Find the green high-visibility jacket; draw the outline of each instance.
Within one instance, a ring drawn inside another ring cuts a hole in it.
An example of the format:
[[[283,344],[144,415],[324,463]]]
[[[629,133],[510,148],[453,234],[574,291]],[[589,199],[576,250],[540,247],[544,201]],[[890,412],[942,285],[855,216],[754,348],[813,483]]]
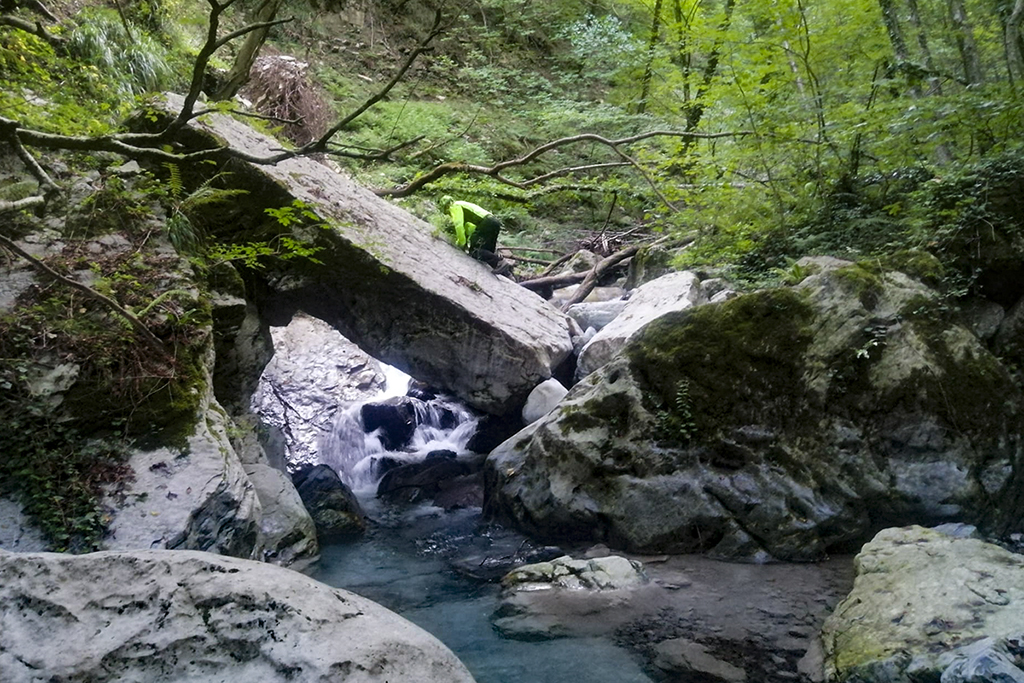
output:
[[[464,201],[453,201],[449,210],[454,226],[457,245],[462,249],[466,249],[477,227],[484,218],[491,215],[489,211],[475,204]]]

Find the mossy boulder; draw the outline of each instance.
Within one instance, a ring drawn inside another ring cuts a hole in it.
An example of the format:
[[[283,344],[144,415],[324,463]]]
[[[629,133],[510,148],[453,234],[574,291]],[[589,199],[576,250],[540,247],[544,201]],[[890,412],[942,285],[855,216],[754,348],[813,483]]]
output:
[[[663,316],[627,344],[621,356],[577,385],[555,411],[494,450],[487,462],[488,511],[548,540],[604,541],[616,547],[642,552],[708,552],[728,558],[813,560],[860,542],[887,525],[965,520],[999,533],[1017,528],[1024,505],[1015,494],[1021,441],[1020,392],[996,359],[966,329],[949,320],[932,290],[900,273],[838,263],[807,278],[797,287],[768,290]]]
[[[1007,651],[1007,639],[1017,652],[1024,624],[1024,557],[979,540],[953,537],[919,527],[884,529],[856,557],[857,576],[853,590],[825,622],[822,633],[829,681],[871,683],[900,683],[907,681],[1024,681],[1024,674]],[[974,677],[962,675],[965,663],[973,669]]]

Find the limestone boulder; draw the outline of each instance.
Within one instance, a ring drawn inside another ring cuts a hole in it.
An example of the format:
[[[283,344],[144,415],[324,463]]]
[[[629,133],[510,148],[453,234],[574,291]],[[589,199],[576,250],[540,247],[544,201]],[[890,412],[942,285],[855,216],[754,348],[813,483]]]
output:
[[[502,598],[493,615],[494,626],[504,637],[521,640],[542,640],[568,636],[572,629],[550,609],[550,602],[564,596],[565,601],[580,602],[580,593],[603,592],[616,595],[619,602],[627,602],[631,596],[630,591],[646,584],[647,580],[641,563],[617,555],[586,559],[574,559],[570,556],[562,556],[552,560],[520,566],[502,577]],[[548,600],[539,602],[536,596],[549,592]]]
[[[262,508],[256,493],[227,435],[228,419],[224,411],[210,395],[201,404],[190,434],[181,442],[168,441],[156,448],[132,451],[128,463],[134,476],[106,498],[112,517],[104,546],[109,550],[164,549],[201,550],[246,558],[258,557],[262,551],[260,528]]]
[[[298,569],[312,561],[318,556],[319,547],[315,525],[290,477],[280,470],[265,464],[245,464],[244,470],[255,491],[262,510],[260,521],[261,549],[262,554],[258,559]]]
[[[280,431],[285,441],[285,461],[292,467],[318,463],[319,440],[328,432],[338,411],[351,402],[366,400],[380,392],[384,384],[384,376],[378,363],[334,329],[322,321],[304,314],[297,314],[286,326],[269,328],[275,353],[263,371],[252,401],[252,408],[264,423]]]
[[[547,542],[595,540],[636,552],[707,552],[720,557],[758,562],[775,559],[811,560],[867,540],[876,530],[894,524],[966,521],[991,534],[1019,531],[1024,504],[1020,491],[1021,394],[1005,370],[969,330],[955,323],[930,289],[900,273],[875,273],[850,265],[823,270],[796,287],[759,292],[662,316],[629,342],[620,356],[576,385],[555,411],[495,448],[486,462],[488,512]]]
[[[546,562],[525,565],[510,572],[502,579],[502,585],[507,591],[534,590],[541,588],[587,589],[592,590],[616,590],[636,587],[646,582],[642,564],[619,556],[610,555],[602,557],[585,559],[574,559],[570,556],[562,556]]]
[[[28,552],[48,551],[50,547],[43,534],[25,513],[21,504],[16,501],[5,499],[0,499],[0,549],[9,551]]]
[[[919,527],[885,529],[864,547],[856,559],[857,576],[851,593],[825,622],[822,632],[829,680],[893,683],[911,680],[930,680],[957,683],[984,681],[1024,682],[1024,557],[976,539],[952,537]]]
[[[566,311],[567,315],[577,322],[581,330],[585,331],[592,327],[597,332],[612,322],[625,308],[627,304],[627,299],[615,299],[615,300],[596,302],[588,302],[571,305]]]
[[[622,348],[629,338],[657,318],[672,311],[680,311],[707,301],[696,274],[686,271],[666,274],[639,287],[632,292],[626,304],[618,315],[599,330],[580,351],[577,367],[577,377],[584,377],[611,360]]]
[[[250,194],[217,229],[220,239],[249,242],[255,232],[282,234],[319,248],[316,260],[294,259],[267,265],[259,304],[267,319],[279,325],[299,309],[325,321],[372,355],[485,411],[499,415],[519,408],[532,388],[549,377],[572,350],[566,317],[513,281],[494,275],[489,268],[437,236],[431,226],[312,159],[298,157],[271,166],[234,162],[232,177]],[[209,114],[193,121],[182,135],[194,147],[227,145],[258,157],[276,154],[280,143],[225,115]],[[264,212],[293,207],[296,200],[322,220],[295,222],[285,227]],[[168,110],[176,112],[182,100],[168,95]]]
[[[538,420],[553,410],[569,391],[556,379],[552,378],[536,386],[528,397],[522,411],[523,423],[529,424]]]
[[[8,683],[27,683],[44,680],[109,682],[238,681],[276,683],[283,680],[375,682],[472,683],[472,676],[448,649],[426,632],[369,600],[319,583],[299,573],[271,565],[191,551],[104,552],[78,556],[45,553],[17,554],[0,552],[0,679]]]

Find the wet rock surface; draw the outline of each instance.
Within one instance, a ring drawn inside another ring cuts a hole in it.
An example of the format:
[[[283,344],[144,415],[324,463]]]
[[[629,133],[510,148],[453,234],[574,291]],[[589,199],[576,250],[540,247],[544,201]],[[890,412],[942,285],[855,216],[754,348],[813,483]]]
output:
[[[337,412],[350,402],[369,399],[380,391],[384,383],[384,377],[377,362],[324,322],[300,313],[287,326],[270,328],[274,349],[273,357],[264,369],[252,401],[253,410],[265,424],[279,430],[285,441],[285,460],[292,466],[317,463],[319,439],[328,431]]]
[[[743,681],[775,683],[786,681],[822,682],[823,666],[818,632],[830,610],[846,595],[852,583],[853,570],[849,558],[840,558],[817,564],[744,565],[725,563],[698,556],[626,557],[635,561],[642,561],[645,580],[626,581],[604,590],[566,589],[525,590],[504,594],[496,613],[496,627],[507,637],[530,640],[572,637],[610,636],[642,658],[647,674],[655,681]],[[573,561],[582,565],[592,560],[582,559]],[[608,551],[597,548],[591,554]],[[528,566],[512,573],[528,571]]]
[[[336,472],[328,465],[316,465],[301,468],[292,475],[292,480],[303,503],[313,520],[318,536],[322,541],[356,536],[366,531],[366,518],[358,500],[349,487],[344,484]]]

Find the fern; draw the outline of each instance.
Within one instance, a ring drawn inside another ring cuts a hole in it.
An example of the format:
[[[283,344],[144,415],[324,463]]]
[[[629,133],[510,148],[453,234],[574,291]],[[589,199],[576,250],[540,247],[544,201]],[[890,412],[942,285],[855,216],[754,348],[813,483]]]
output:
[[[696,436],[697,430],[690,393],[690,380],[682,379],[677,383],[675,394],[668,409],[659,410],[657,414],[657,430],[660,438],[670,441],[675,441],[687,444]]]
[[[184,186],[180,167],[177,163],[167,162],[164,165],[168,172],[168,189],[170,197],[174,200],[179,200],[184,193]]]

